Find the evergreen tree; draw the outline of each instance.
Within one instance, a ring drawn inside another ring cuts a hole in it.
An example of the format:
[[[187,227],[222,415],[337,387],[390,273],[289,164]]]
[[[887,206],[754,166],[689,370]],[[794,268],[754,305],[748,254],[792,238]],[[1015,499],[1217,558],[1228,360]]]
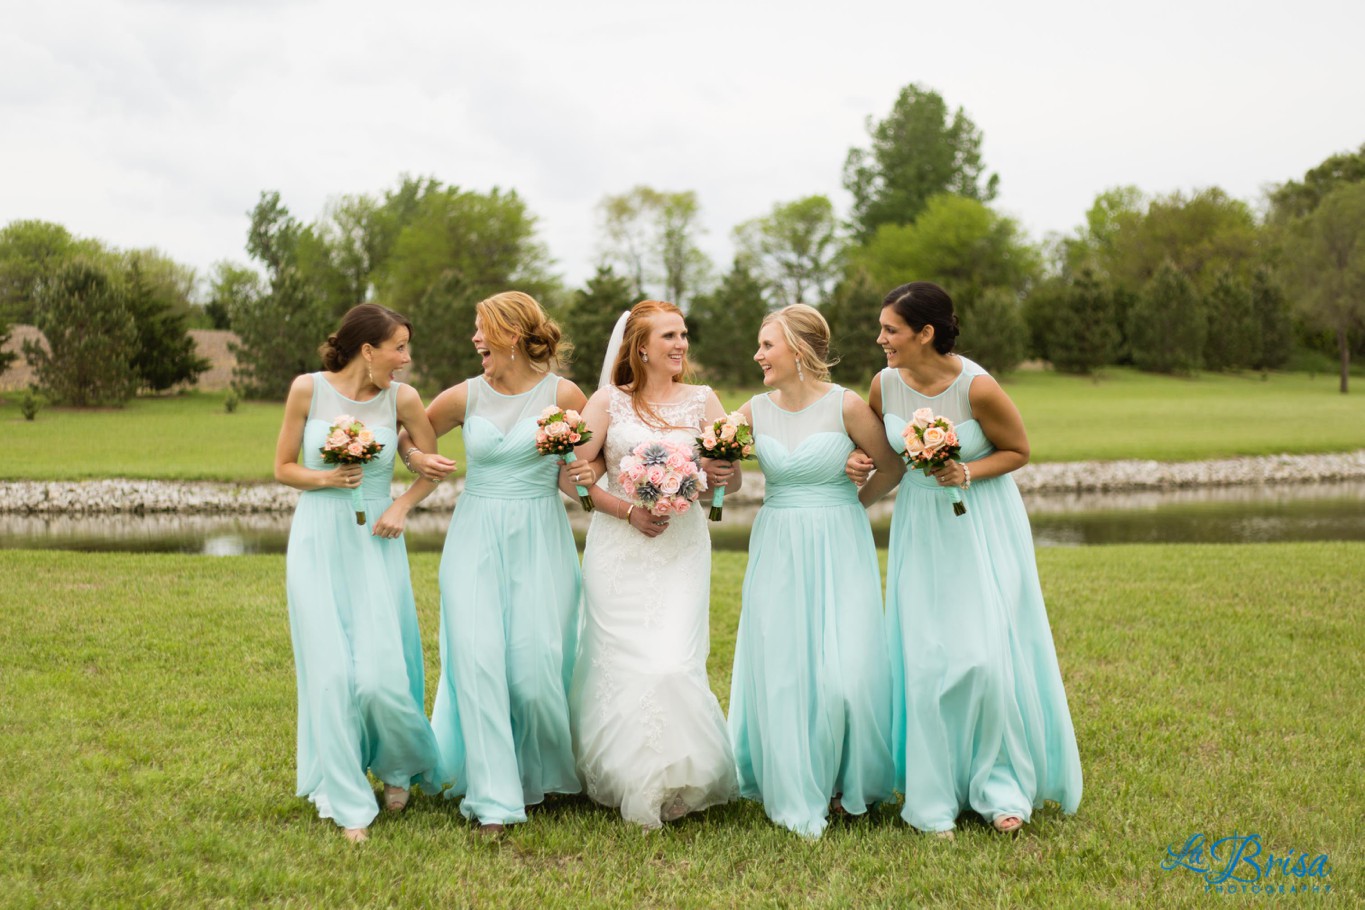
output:
[[[1056,293],[1054,306],[1048,314],[1044,324],[1034,330],[1046,335],[1048,358],[1056,369],[1063,372],[1086,374],[1112,361],[1118,338],[1112,295],[1088,268]]]
[[[1026,354],[1027,332],[1019,302],[1014,292],[1008,288],[992,287],[985,290],[977,299],[969,316],[963,319],[957,349],[993,373],[1005,373],[1017,367]]]
[[[1255,328],[1255,343],[1251,367],[1263,371],[1282,367],[1288,362],[1294,347],[1294,326],[1286,296],[1267,268],[1260,268],[1254,273],[1251,288],[1251,306]]]
[[[1203,352],[1204,367],[1211,370],[1232,370],[1250,367],[1257,357],[1259,345],[1255,315],[1250,288],[1230,272],[1224,271],[1217,278],[1213,288],[1206,298],[1208,329]]]
[[[195,343],[188,333],[186,323],[188,313],[182,302],[172,300],[148,279],[143,266],[141,254],[135,253],[129,257],[124,280],[124,296],[137,328],[137,350],[131,363],[144,386],[153,391],[163,391],[183,382],[193,382],[210,367],[209,361],[198,356]]]
[[[630,309],[636,303],[632,279],[616,273],[610,265],[600,265],[585,287],[576,291],[566,313],[564,329],[574,346],[573,360],[571,373],[575,381],[588,393],[598,381],[607,345],[614,326],[621,313]]]
[[[831,328],[831,353],[840,359],[833,370],[834,380],[852,388],[865,388],[875,373],[885,366],[885,354],[876,341],[880,331],[879,322],[885,296],[890,289],[879,287],[865,268],[855,266],[849,270],[835,288],[822,312]]]
[[[35,372],[39,386],[53,400],[76,406],[122,405],[135,391],[139,380],[131,363],[137,351],[137,329],[118,283],[101,264],[77,258],[59,267],[49,280],[39,283],[35,297],[36,325],[46,338],[47,346],[26,340],[22,350]]]
[[[1161,266],[1136,300],[1130,314],[1129,336],[1133,360],[1138,369],[1161,373],[1187,373],[1199,368],[1207,331],[1207,319],[1203,303],[1189,279],[1168,261]]]
[[[761,373],[752,358],[757,346],[757,333],[769,309],[764,297],[765,284],[748,266],[742,257],[736,257],[732,267],[715,290],[694,298],[688,318],[689,333],[694,347],[692,357],[701,367],[710,383],[734,386],[752,386],[761,382]]]

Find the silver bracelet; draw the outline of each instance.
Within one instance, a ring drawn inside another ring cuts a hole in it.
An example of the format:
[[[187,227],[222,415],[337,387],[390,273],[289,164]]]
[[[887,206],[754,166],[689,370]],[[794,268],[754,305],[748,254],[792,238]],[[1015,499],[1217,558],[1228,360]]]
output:
[[[969,488],[971,481],[971,473],[969,465],[966,463],[960,463],[964,473],[964,480],[960,488],[965,491]]]
[[[411,465],[410,458],[413,453],[422,454],[421,450],[414,446],[402,454],[402,461],[409,471],[415,473]]]

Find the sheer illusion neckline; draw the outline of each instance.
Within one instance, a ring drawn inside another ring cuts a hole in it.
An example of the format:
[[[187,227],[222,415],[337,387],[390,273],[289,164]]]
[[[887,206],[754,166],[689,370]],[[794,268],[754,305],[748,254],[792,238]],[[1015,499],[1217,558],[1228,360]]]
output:
[[[781,413],[792,415],[800,414],[821,403],[841,387],[836,384],[832,384],[829,389],[807,405],[799,409],[791,410],[784,408],[773,399],[774,392],[765,393],[764,397],[768,400],[769,404]]]
[[[389,389],[380,389],[372,398],[363,400],[355,399],[345,395],[338,390],[326,377],[326,372],[319,372],[317,375],[332,391],[336,395],[346,401],[358,404],[366,404],[374,402],[387,392]]]
[[[523,397],[530,394],[538,389],[545,381],[549,379],[552,373],[546,372],[534,385],[522,392],[518,393],[504,393],[499,391],[483,376],[478,377],[485,389],[495,395],[505,398],[514,398]]]
[[[958,359],[960,367],[957,374],[941,392],[931,395],[922,392],[906,381],[900,368],[894,370],[895,376],[906,389],[923,398],[932,400],[942,397],[952,390],[966,372],[966,364],[959,355],[953,355]]]

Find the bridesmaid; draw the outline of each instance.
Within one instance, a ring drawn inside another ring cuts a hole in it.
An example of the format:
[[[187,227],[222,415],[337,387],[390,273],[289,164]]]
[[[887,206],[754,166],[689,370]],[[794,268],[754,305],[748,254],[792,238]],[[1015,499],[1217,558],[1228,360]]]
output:
[[[384,783],[385,808],[401,812],[413,781],[436,789],[437,744],[424,712],[423,659],[402,529],[414,489],[392,503],[390,491],[399,425],[419,444],[434,445],[435,436],[415,390],[395,380],[395,374],[409,363],[410,322],[378,304],[363,304],[347,312],[338,331],[319,348],[326,370],[298,377],[290,388],[275,458],[275,479],[302,492],[292,521],[286,561],[288,603],[298,688],[297,793],[313,802],[322,818],[333,819],[354,843],[367,840],[367,828],[378,812],[367,769]],[[364,422],[384,449],[367,465],[332,467],[323,464],[320,450],[336,417],[347,413]],[[357,525],[351,496],[356,487],[363,491],[369,525]]]
[[[926,281],[896,287],[884,300],[879,339],[889,366],[873,379],[869,402],[883,417],[888,438],[899,451],[905,448],[902,431],[917,409],[925,408],[956,423],[962,458],[928,476],[911,470],[898,493],[891,531],[887,595],[887,619],[895,679],[894,728],[897,774],[906,795],[902,817],[915,828],[950,838],[960,812],[973,809],[1002,833],[1016,832],[1045,801],[1056,801],[1067,814],[1077,810],[1083,789],[1078,750],[1038,578],[1030,528],[1020,495],[1010,474],[1028,462],[1029,446],[1021,416],[1002,388],[978,365],[953,353],[958,326],[951,299],[942,288]],[[956,517],[946,494],[949,487],[960,489],[968,511]],[[850,477],[865,478],[869,463],[856,452],[849,462]]]
[[[891,677],[884,636],[880,569],[865,507],[895,487],[905,468],[886,441],[878,419],[857,394],[829,382],[829,327],[816,309],[799,303],[767,316],[760,330],[755,358],[771,391],[753,398],[741,408],[754,429],[756,449],[766,482],[765,500],[752,529],[733,673],[729,720],[743,796],[761,801],[770,819],[808,838],[820,837],[830,811],[860,814],[893,795],[895,782],[891,745]],[[878,471],[860,492],[844,474],[844,464],[857,444],[870,453]]]
[[[467,479],[450,525],[440,567],[442,669],[432,717],[444,768],[457,781],[446,797],[464,796],[459,810],[489,835],[526,820],[526,806],[542,803],[547,793],[578,793],[566,694],[572,675],[577,640],[580,575],[578,557],[558,488],[592,484],[596,476],[593,465],[577,461],[562,472],[558,458],[539,455],[535,447],[537,420],[548,406],[582,410],[587,400],[577,386],[549,371],[563,349],[560,330],[532,297],[520,292],[505,292],[477,303],[473,343],[482,358],[483,374],[442,392],[426,411],[438,436],[462,425],[468,461]],[[413,467],[430,476],[442,476],[441,465],[404,446]]]

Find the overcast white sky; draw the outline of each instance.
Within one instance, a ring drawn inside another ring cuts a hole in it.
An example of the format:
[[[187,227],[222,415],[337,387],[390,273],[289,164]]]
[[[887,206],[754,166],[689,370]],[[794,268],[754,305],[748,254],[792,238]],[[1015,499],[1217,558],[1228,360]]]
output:
[[[276,189],[301,220],[316,219],[329,196],[385,190],[405,171],[473,189],[514,188],[527,200],[562,276],[574,285],[590,275],[597,251],[596,203],[637,183],[699,193],[707,233],[702,244],[722,268],[730,261],[730,228],[782,201],[824,192],[847,214],[840,169],[850,146],[866,144],[865,119],[884,116],[901,86],[919,81],[965,109],[984,133],[984,158],[1001,177],[999,205],[1035,237],[1076,227],[1097,191],[1128,182],[1154,193],[1214,185],[1255,203],[1266,185],[1299,176],[1326,156],[1365,143],[1365,4],[1358,0],[1089,2],[757,2],[381,3],[238,0],[5,0],[0,19],[0,225],[19,218],[45,218],[122,247],[155,246],[204,272],[218,259],[243,260],[248,214],[262,189]]]

